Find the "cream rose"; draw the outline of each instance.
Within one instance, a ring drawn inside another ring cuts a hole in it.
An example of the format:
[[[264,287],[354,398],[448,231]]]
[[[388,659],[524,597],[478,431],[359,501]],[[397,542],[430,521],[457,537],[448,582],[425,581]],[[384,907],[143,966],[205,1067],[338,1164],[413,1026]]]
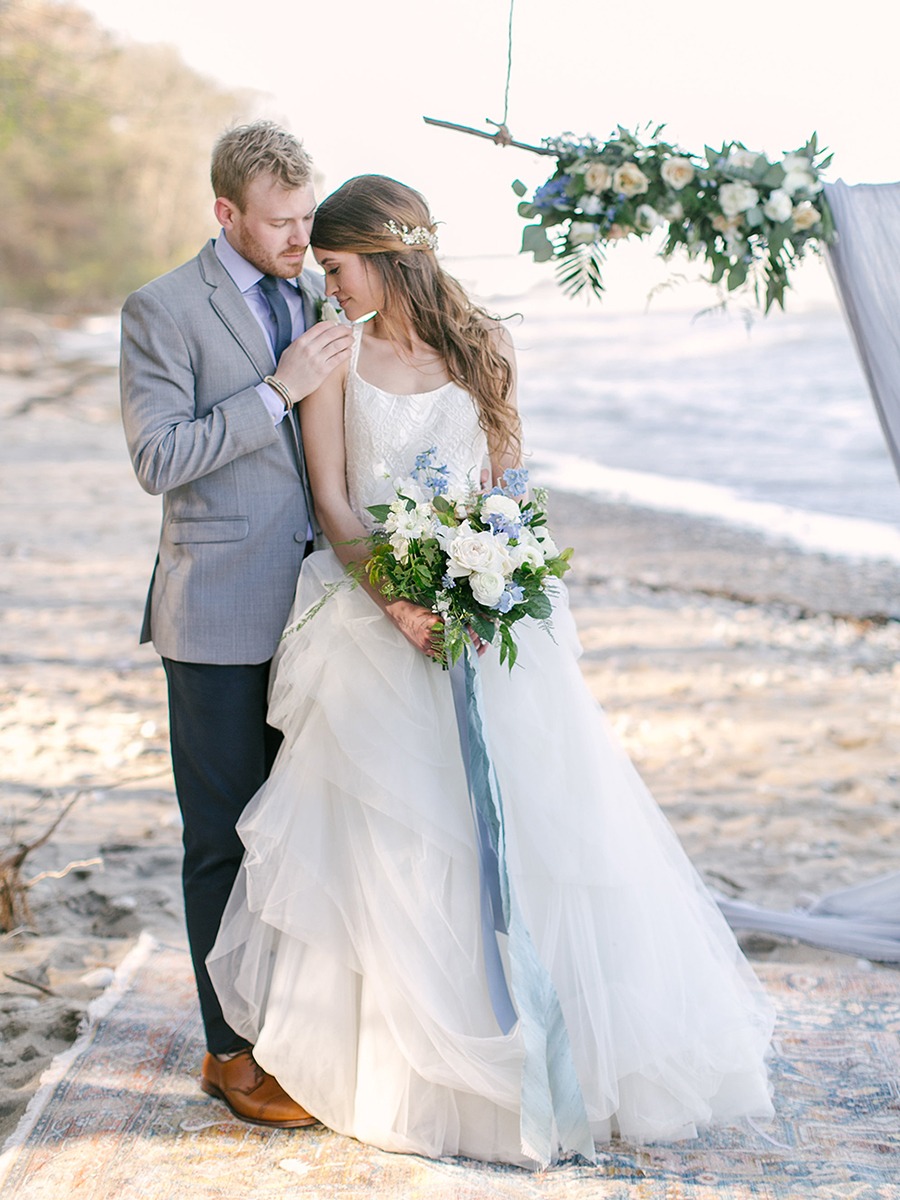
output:
[[[612,181],[613,190],[630,197],[640,194],[646,193],[649,187],[649,179],[634,162],[626,162],[616,169]]]
[[[740,181],[725,183],[719,188],[718,197],[720,206],[726,217],[734,217],[756,206],[759,200],[758,191],[747,183]]]
[[[450,544],[447,551],[449,560],[447,572],[452,577],[462,577],[475,572],[499,572],[502,568],[502,559],[491,532],[485,531],[459,534]]]
[[[685,157],[673,157],[665,161],[661,169],[661,177],[668,186],[677,191],[682,189],[695,178],[695,166]]]
[[[597,234],[597,226],[591,222],[585,222],[573,221],[569,231],[568,240],[571,245],[586,244],[594,241]]]
[[[792,228],[796,231],[806,231],[818,224],[821,219],[821,214],[810,201],[804,201],[794,207],[791,215],[792,219]]]
[[[608,189],[612,180],[612,173],[609,167],[604,163],[595,161],[588,166],[584,173],[585,188],[596,194]]]
[[[469,582],[472,593],[477,602],[487,607],[492,607],[496,605],[505,589],[506,581],[503,575],[498,572],[490,571],[481,571],[470,574]]]
[[[790,195],[782,189],[776,189],[770,195],[763,208],[766,217],[777,223],[784,223],[791,217],[792,209],[792,204]]]

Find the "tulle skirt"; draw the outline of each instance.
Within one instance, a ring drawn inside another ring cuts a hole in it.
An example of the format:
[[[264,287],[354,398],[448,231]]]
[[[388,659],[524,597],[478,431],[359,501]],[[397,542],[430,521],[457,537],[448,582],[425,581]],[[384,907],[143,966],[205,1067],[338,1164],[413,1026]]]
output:
[[[519,1143],[519,1104],[523,1051],[519,1024],[503,1035],[494,1016],[483,966],[477,849],[448,675],[409,644],[362,589],[345,586],[341,564],[330,550],[312,554],[303,565],[292,623],[328,594],[319,610],[281,644],[271,697],[270,721],[284,731],[284,742],[271,776],[238,825],[247,853],[208,964],[228,1022],[255,1045],[255,1057],[297,1101],[331,1128],[388,1150],[530,1164]],[[772,1010],[731,933],[657,806],[613,735],[580,675],[576,632],[560,587],[551,632],[526,618],[516,626],[520,658],[510,672],[490,648],[480,661],[487,738],[505,806],[508,876],[534,943],[558,993],[594,1139],[601,1144],[616,1135],[633,1142],[684,1138],[713,1123],[772,1115],[764,1058],[772,1030]]]

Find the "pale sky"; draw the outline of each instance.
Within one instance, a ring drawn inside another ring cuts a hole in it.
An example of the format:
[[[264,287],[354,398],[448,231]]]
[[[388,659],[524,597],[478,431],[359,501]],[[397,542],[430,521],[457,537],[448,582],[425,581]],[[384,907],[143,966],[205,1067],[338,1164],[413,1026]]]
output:
[[[523,226],[510,185],[517,176],[533,187],[547,176],[554,161],[424,125],[423,114],[484,128],[484,118],[502,118],[509,0],[251,0],[79,0],[105,26],[137,40],[173,43],[191,66],[227,84],[268,93],[260,114],[278,119],[303,138],[330,190],[351,175],[372,170],[392,175],[422,190],[443,227],[440,248],[448,255],[515,254]],[[890,0],[858,0],[831,13],[829,5],[768,0],[737,4],[712,0],[634,0],[627,5],[591,0],[516,0],[509,122],[514,137],[530,143],[568,130],[607,137],[617,123],[665,122],[669,138],[694,151],[733,138],[772,155],[799,147],[815,129],[836,156],[827,177],[853,183],[900,180],[900,140],[896,135],[898,7]]]

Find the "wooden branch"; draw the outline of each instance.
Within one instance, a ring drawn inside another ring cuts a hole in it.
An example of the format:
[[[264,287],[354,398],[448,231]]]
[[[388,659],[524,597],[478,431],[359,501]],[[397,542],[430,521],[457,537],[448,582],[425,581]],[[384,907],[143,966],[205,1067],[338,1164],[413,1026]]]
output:
[[[497,125],[496,132],[490,133],[471,127],[430,117],[422,116],[425,123],[469,134],[481,138],[489,140],[500,146],[510,146],[541,155],[550,156],[556,156],[556,152],[548,147],[540,147],[520,142],[511,138],[508,128],[502,124]]]
[[[41,872],[29,880],[23,883],[23,887],[28,889],[44,879],[61,879],[67,876],[71,871],[103,864],[103,859],[98,857],[70,862],[61,870],[47,870]]]

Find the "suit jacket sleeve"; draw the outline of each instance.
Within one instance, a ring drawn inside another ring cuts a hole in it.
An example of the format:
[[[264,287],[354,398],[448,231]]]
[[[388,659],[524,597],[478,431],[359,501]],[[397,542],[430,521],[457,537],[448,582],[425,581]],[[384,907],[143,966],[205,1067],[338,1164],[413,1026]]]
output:
[[[122,311],[121,381],[123,421],[130,454],[140,485],[151,494],[160,494],[206,475],[234,460],[277,441],[279,434],[255,387],[248,387],[215,403],[207,412],[198,412],[193,355],[177,320],[157,297],[145,290],[131,294]]]

